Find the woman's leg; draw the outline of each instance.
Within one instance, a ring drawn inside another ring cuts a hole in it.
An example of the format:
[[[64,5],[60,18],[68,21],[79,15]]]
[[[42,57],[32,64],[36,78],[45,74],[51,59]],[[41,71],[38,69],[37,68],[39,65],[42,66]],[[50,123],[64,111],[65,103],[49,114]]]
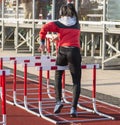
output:
[[[77,109],[78,100],[80,95],[81,85],[80,81],[81,83],[81,59],[80,50],[77,48],[75,48],[69,52],[68,57],[68,63],[70,71],[72,77],[73,85],[73,92],[72,107],[75,107],[73,108]]]
[[[60,70],[56,70],[55,73],[55,90],[56,98],[56,102],[61,101],[62,93],[62,80],[61,82],[62,78],[62,75],[64,71]]]
[[[62,78],[62,75],[64,71],[62,70],[56,70],[55,73],[55,89],[56,97],[56,101],[60,101],[61,100],[62,90],[62,80],[61,82]],[[59,48],[56,61],[56,65],[62,66],[66,66],[67,64],[66,56],[65,53],[64,55],[65,51],[66,50]]]
[[[62,75],[64,71],[65,70],[56,70],[55,75],[55,88],[56,100],[56,104],[54,109],[54,113],[59,113],[60,112],[62,107],[63,107],[63,105],[61,101],[62,93]],[[67,65],[66,58],[65,60],[65,55],[64,54],[60,52],[60,49],[58,52],[57,61],[56,59],[56,64],[62,66]]]

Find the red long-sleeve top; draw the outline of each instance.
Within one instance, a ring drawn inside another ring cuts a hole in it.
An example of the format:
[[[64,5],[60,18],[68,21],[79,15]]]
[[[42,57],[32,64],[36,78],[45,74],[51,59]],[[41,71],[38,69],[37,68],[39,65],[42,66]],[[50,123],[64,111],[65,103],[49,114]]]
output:
[[[54,21],[56,22],[50,22],[44,25],[41,29],[39,33],[40,37],[40,39],[45,39],[47,32],[57,32],[59,35],[59,42],[58,44],[60,48],[60,46],[64,47],[66,46],[69,47],[76,47],[80,48],[80,27],[79,23],[75,23],[77,24],[71,26],[67,26],[58,21]]]

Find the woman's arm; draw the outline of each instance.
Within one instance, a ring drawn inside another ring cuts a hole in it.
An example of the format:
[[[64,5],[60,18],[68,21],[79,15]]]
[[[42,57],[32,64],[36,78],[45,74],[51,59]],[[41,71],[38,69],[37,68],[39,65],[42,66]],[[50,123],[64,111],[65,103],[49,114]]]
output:
[[[45,50],[45,40],[47,32],[59,32],[59,28],[57,26],[54,22],[49,22],[51,23],[44,24],[39,33],[40,39],[40,45],[38,49],[39,52],[41,52]]]
[[[44,25],[43,26],[40,31],[39,33],[40,39],[45,39],[46,37],[47,32],[59,32],[59,28],[57,26],[54,22],[50,22]]]

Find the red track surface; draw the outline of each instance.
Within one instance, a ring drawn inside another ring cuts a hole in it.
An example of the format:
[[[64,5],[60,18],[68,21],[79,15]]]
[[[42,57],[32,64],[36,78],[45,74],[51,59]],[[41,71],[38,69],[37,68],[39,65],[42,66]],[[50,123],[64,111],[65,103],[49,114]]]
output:
[[[85,122],[81,122],[75,123],[70,120],[84,120],[91,119],[100,118],[102,117],[92,113],[86,113],[82,114],[80,113],[77,118],[70,118],[69,114],[61,115],[63,116],[57,116],[59,117],[52,116],[52,118],[58,120],[62,119],[63,121],[66,119],[71,122],[66,124],[68,125],[120,125],[120,108],[117,108],[103,103],[97,102],[97,107],[98,111],[99,111],[114,117],[116,119],[114,120],[103,120],[95,121]],[[6,109],[7,107],[7,125],[52,125],[54,124],[48,121],[42,118],[34,115],[18,107],[13,105],[7,104]],[[7,77],[6,81],[7,81],[6,85],[6,89],[8,90],[9,88],[12,89],[13,83],[13,77],[11,76],[9,77]],[[34,88],[38,87],[38,84],[35,84],[37,83],[30,80],[28,80],[27,88]],[[17,88],[23,88],[23,79],[18,77],[17,78]],[[12,93],[12,91],[8,92],[9,91],[5,92],[7,93],[6,99],[12,102],[13,102]],[[62,111],[62,113],[69,112],[70,107],[68,107],[71,105],[66,105],[65,103],[65,106],[69,106],[66,108],[63,108]],[[89,99],[81,96],[80,101],[89,101]],[[46,109],[45,113],[48,112],[52,114],[53,112],[53,108],[49,109]],[[38,98],[38,94],[35,95],[29,95],[28,93],[28,97],[37,98]],[[18,94],[17,99],[20,99],[18,100],[23,101],[23,96],[19,96]],[[92,105],[90,104],[85,104],[83,105],[91,108]],[[38,90],[31,90],[28,92],[36,92],[38,93]],[[51,106],[55,107],[54,106],[54,103],[49,102]],[[71,93],[67,92],[66,95],[71,95]],[[43,98],[46,98],[47,95],[43,95]],[[38,104],[34,104],[34,106],[38,106]],[[21,92],[22,93],[24,93],[23,89]],[[78,111],[79,112],[81,112],[80,108]],[[0,118],[1,120],[1,115]],[[43,91],[45,91],[44,89]],[[64,125],[63,123],[62,125]],[[44,86],[45,88],[45,85]],[[1,110],[1,107],[0,109]],[[0,112],[1,114],[1,111]]]

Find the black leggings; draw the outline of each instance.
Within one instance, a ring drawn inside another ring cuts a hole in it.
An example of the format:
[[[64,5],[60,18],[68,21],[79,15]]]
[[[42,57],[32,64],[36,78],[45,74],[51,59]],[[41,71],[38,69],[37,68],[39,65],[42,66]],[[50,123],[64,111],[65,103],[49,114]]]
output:
[[[80,80],[81,82],[81,60],[80,49],[76,47],[60,47],[58,51],[57,59],[56,61],[56,65],[64,66],[68,65],[69,67],[70,72],[72,77],[73,85],[73,93],[72,106],[76,108],[77,108],[77,105],[80,94],[81,85]],[[62,70],[56,70],[55,75],[55,89],[56,97],[56,101],[61,101],[62,93],[62,75],[64,71]]]

